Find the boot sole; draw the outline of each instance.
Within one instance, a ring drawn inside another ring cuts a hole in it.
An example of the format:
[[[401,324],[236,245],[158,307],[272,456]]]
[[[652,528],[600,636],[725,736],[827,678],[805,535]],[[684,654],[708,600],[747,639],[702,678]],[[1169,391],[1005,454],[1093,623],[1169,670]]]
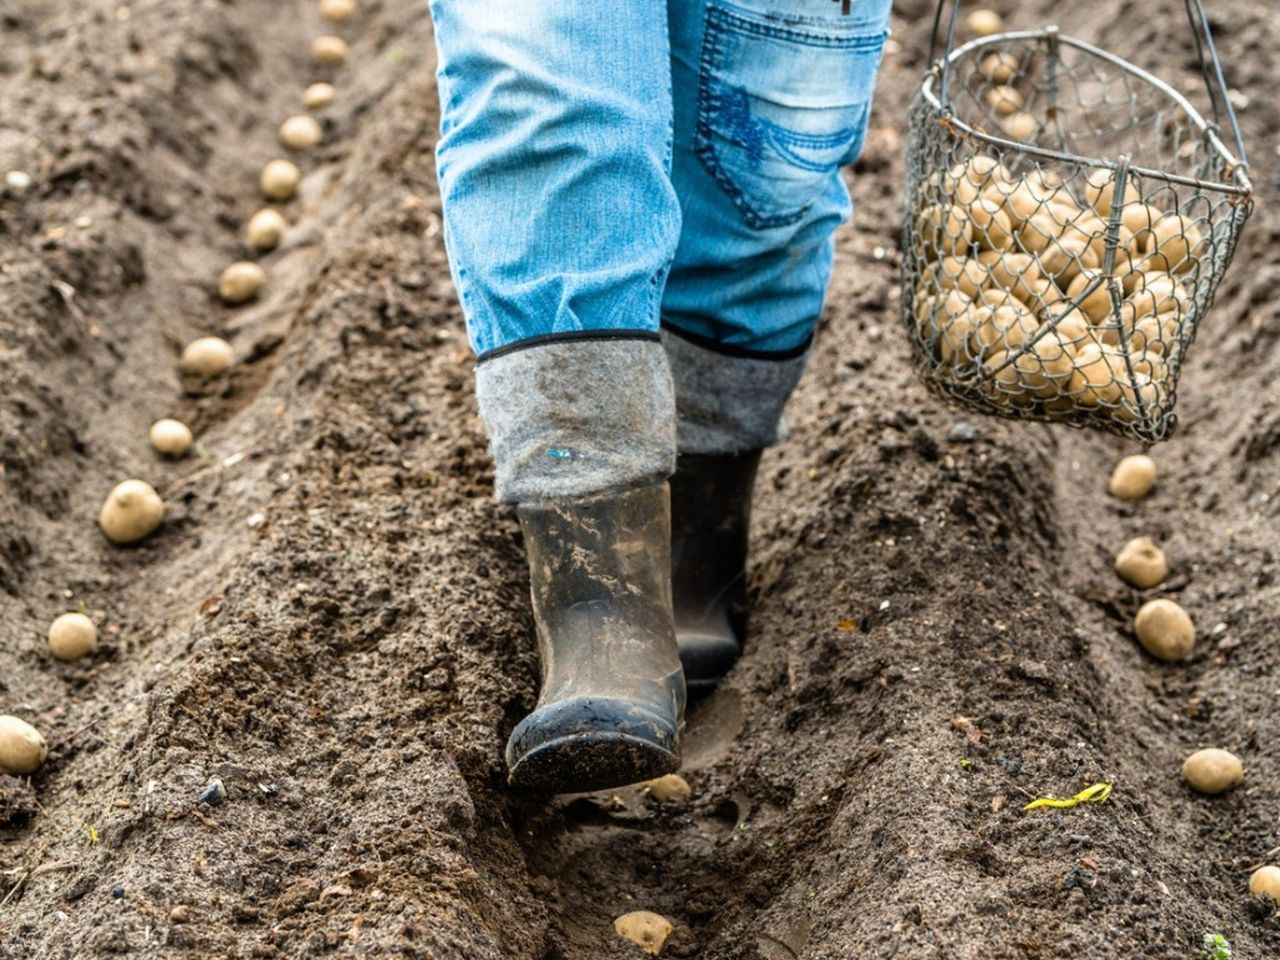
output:
[[[509,782],[511,786],[532,791],[559,793],[580,793],[630,785],[675,772],[681,763],[679,755],[646,739],[613,731],[594,731],[567,735],[542,743],[525,754],[510,767]]]

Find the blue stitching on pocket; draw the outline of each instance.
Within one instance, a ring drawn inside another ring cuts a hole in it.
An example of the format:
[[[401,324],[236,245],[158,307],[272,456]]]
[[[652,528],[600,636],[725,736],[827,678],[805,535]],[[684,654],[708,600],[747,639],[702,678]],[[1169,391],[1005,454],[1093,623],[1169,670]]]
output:
[[[812,208],[816,199],[791,212],[767,215],[757,211],[743,189],[732,179],[717,153],[712,118],[720,118],[728,127],[720,133],[744,149],[749,167],[759,169],[766,141],[773,146],[781,157],[799,169],[820,173],[839,168],[841,159],[824,165],[804,158],[791,148],[829,149],[848,142],[859,129],[857,124],[828,135],[818,136],[798,133],[752,115],[748,93],[741,87],[733,88],[731,101],[716,90],[712,75],[714,65],[723,61],[723,42],[730,26],[742,34],[792,41],[803,45],[857,51],[882,47],[888,31],[876,34],[842,37],[815,33],[793,27],[760,23],[711,4],[707,8],[699,60],[699,83],[694,150],[706,170],[737,207],[749,227],[759,230],[790,226],[802,221]]]

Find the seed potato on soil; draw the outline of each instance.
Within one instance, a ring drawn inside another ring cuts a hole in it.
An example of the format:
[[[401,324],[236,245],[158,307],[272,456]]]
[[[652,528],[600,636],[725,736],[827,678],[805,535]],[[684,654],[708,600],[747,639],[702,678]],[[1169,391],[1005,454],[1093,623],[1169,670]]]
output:
[[[285,120],[281,125],[278,132],[279,143],[287,149],[295,151],[304,151],[312,148],[318,144],[323,137],[323,128],[315,118],[308,115],[295,115]]]
[[[312,153],[297,216],[324,239],[272,259],[272,309],[211,318],[200,287],[228,262],[279,124],[314,74],[297,6],[131,0],[123,27],[112,4],[9,4],[1,85],[0,169],[30,169],[33,187],[1,202],[0,264],[0,710],[21,713],[58,744],[35,784],[0,776],[0,873],[34,864],[71,864],[31,880],[3,907],[4,955],[82,958],[330,953],[505,960],[624,960],[645,954],[613,932],[614,918],[641,905],[675,924],[662,956],[996,960],[1197,957],[1205,930],[1229,935],[1237,959],[1280,957],[1280,928],[1244,888],[1279,823],[1276,680],[1274,487],[1280,456],[1273,385],[1280,376],[1275,297],[1280,212],[1266,150],[1280,124],[1271,4],[1245,0],[1214,18],[1231,82],[1252,100],[1240,118],[1253,151],[1258,211],[1181,371],[1179,433],[1160,449],[1160,511],[1117,509],[1098,482],[1131,446],[1112,437],[991,420],[940,402],[912,373],[898,315],[903,121],[927,60],[929,10],[898,3],[864,152],[851,176],[857,223],[837,236],[835,277],[781,445],[765,451],[753,506],[750,636],[726,684],[690,710],[683,752],[696,796],[667,806],[634,793],[534,799],[507,791],[501,750],[512,724],[537,701],[538,668],[518,524],[492,497],[492,465],[471,394],[474,370],[440,239],[433,36],[420,2],[384,0],[360,13],[371,56],[344,72],[329,151]],[[1137,606],[1105,567],[1116,546],[1136,533],[1152,533],[1178,562],[1178,597],[1203,625],[1231,623],[1205,654],[1169,670],[1107,643]],[[173,412],[196,430],[212,461],[161,468],[180,520],[140,551],[109,550],[85,529],[113,482],[148,469],[139,436],[156,412]],[[1008,7],[1010,29],[1057,22],[1191,92],[1200,75],[1181,3],[1156,0],[1137,17],[1109,2]],[[43,652],[44,616],[71,590],[105,608],[119,640],[87,670],[56,669]],[[1246,742],[1251,788],[1193,803],[1175,771],[1195,745]],[[171,350],[208,331],[237,344],[234,374],[207,382],[174,376]],[[1024,795],[1069,795],[1087,775],[1117,779],[1114,801],[1040,816],[1019,812]],[[227,799],[201,823],[190,804],[214,775],[226,780]],[[109,336],[91,337],[53,283],[71,284],[77,307]],[[45,238],[43,225],[69,224],[89,210],[96,229]],[[77,126],[77,104],[93,104],[92,131]],[[189,923],[165,924],[174,905],[189,905]],[[970,716],[977,743],[950,723]]]
[[[48,747],[43,737],[32,725],[12,715],[0,715],[0,772],[18,776],[25,776],[33,773],[44,763],[48,753]]]
[[[1190,755],[1185,761],[1182,768],[1183,777],[1192,788],[1201,793],[1211,795],[1219,794],[1240,784],[1244,778],[1244,769],[1240,758],[1228,751],[1218,748],[1204,748]]]
[[[359,8],[357,0],[319,0],[319,11],[322,18],[331,22],[343,22],[350,19],[358,14]]]
[[[97,628],[93,621],[87,616],[81,613],[65,613],[56,618],[49,627],[47,638],[50,652],[55,658],[67,662],[73,662],[82,658],[95,650],[97,646]]]
[[[618,917],[614,922],[614,929],[618,935],[638,945],[644,952],[655,956],[660,954],[666,941],[674,929],[670,921],[658,914],[648,911],[633,911]]]
[[[1144,649],[1153,656],[1166,661],[1175,661],[1183,659],[1193,651],[1195,642],[1195,630],[1191,618],[1181,606],[1167,599],[1157,599],[1148,602],[1139,609],[1134,622],[1135,633]]]
[[[349,56],[349,46],[341,37],[330,35],[316,37],[312,45],[312,54],[316,63],[323,66],[340,66],[346,63]]]
[[[1264,865],[1253,872],[1249,881],[1249,891],[1252,895],[1268,897],[1273,901],[1280,905],[1280,867],[1273,865]]]
[[[1148,537],[1140,537],[1127,542],[1117,555],[1114,564],[1116,572],[1122,579],[1139,589],[1151,589],[1163,581],[1168,574],[1168,564],[1164,552]]]
[[[279,244],[287,225],[282,215],[275,209],[269,208],[258,211],[247,223],[245,232],[248,245],[256,250],[263,251],[271,250]]]
[[[1155,460],[1145,453],[1123,457],[1117,464],[1109,480],[1108,489],[1111,495],[1119,499],[1131,501],[1139,500],[1147,496],[1155,485],[1158,474],[1158,468]]]
[[[219,295],[226,304],[233,305],[243,304],[256,297],[266,281],[266,276],[261,266],[250,261],[238,261],[227,266],[220,275],[218,285]]]
[[[264,196],[269,200],[282,201],[291,199],[295,194],[301,179],[301,173],[296,165],[286,159],[277,159],[269,162],[263,167],[260,176],[260,187]]]
[[[336,97],[336,89],[332,84],[321,82],[310,84],[304,91],[302,97],[303,105],[308,109],[322,109],[332,104]]]
[[[191,342],[184,350],[180,360],[181,369],[185,372],[206,378],[214,377],[223,372],[234,362],[234,350],[228,342],[219,337],[201,337]],[[166,428],[166,433],[172,432]]]
[[[129,544],[145,538],[159,527],[163,519],[165,511],[163,502],[153,487],[144,481],[130,478],[114,487],[103,504],[99,513],[99,526],[108,539],[117,544]]]
[[[186,425],[176,419],[166,418],[153,423],[149,432],[149,438],[152,448],[158,453],[164,456],[178,458],[186,455],[193,443],[193,435]],[[221,347],[214,347],[214,351],[220,351]]]

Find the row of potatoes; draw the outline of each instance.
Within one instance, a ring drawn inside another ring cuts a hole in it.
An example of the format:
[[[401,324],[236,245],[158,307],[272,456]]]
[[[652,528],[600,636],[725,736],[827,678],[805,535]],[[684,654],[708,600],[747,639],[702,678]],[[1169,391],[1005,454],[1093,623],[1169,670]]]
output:
[[[1169,403],[1168,365],[1192,305],[1185,283],[1206,250],[1196,222],[1141,201],[1124,202],[1117,226],[1117,241],[1110,273],[1103,273],[1113,185],[1109,171],[1097,171],[1084,181],[1081,203],[1052,175],[1039,172],[1019,178],[993,158],[977,156],[927,180],[915,225],[916,251],[924,263],[912,303],[918,331],[933,357],[937,372],[978,390],[1001,405],[1032,406],[1063,415],[1086,409],[1105,409],[1115,418],[1130,422],[1154,415]],[[1067,307],[1083,294],[1079,307]],[[1052,330],[1041,329],[1058,317]]]

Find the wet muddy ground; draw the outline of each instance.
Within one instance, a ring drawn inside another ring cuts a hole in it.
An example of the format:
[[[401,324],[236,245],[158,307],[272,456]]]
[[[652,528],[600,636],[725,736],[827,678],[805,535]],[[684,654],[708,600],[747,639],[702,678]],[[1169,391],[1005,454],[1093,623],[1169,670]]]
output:
[[[1280,16],[1265,0],[1214,4],[1219,42],[1252,150],[1259,206],[1182,379],[1180,433],[1154,451],[1164,471],[1156,494],[1134,507],[1106,497],[1106,477],[1125,442],[1047,427],[996,423],[941,404],[916,382],[897,314],[896,268],[905,109],[927,54],[926,2],[901,3],[868,149],[852,175],[859,221],[841,235],[839,267],[814,359],[790,410],[791,438],[767,455],[759,487],[750,650],[719,691],[692,712],[686,747],[690,799],[663,805],[636,789],[551,801],[507,792],[500,747],[535,697],[537,670],[517,523],[490,495],[491,466],[471,395],[472,362],[444,258],[432,156],[437,121],[430,25],[420,2],[381,0],[343,28],[354,50],[306,175],[262,298],[234,311],[217,304],[216,273],[243,253],[238,229],[259,204],[255,177],[314,70],[307,46],[321,26],[308,4],[208,0],[62,3],[0,0],[0,169],[29,172],[30,189],[0,191],[0,709],[35,721],[52,743],[50,759],[32,779],[0,778],[0,957],[401,955],[432,958],[578,960],[639,956],[611,930],[618,913],[649,908],[675,922],[664,957],[782,959],[1196,958],[1204,933],[1224,933],[1241,959],[1280,957],[1280,918],[1245,892],[1250,870],[1280,847],[1277,534],[1280,530],[1280,213],[1280,111],[1273,101]],[[1192,90],[1198,75],[1180,4],[1085,1],[1057,14],[1069,28]],[[1162,590],[1189,608],[1201,632],[1195,656],[1173,667],[1142,654],[1128,624],[1142,598],[1110,572],[1115,549],[1140,533],[1163,543],[1174,571]],[[132,549],[107,545],[93,522],[110,486],[136,474],[160,489],[170,510],[160,534]],[[1177,776],[1182,757],[1201,745],[1227,746],[1245,758],[1246,784],[1219,799],[1195,797]],[[78,665],[51,660],[42,635],[54,615],[83,605],[100,624],[100,652]],[[241,360],[231,375],[206,384],[177,374],[180,347],[206,332],[228,337]],[[197,429],[199,456],[161,463],[146,446],[149,422],[170,414]],[[1116,783],[1110,803],[1023,814],[1030,796],[1068,795],[1099,779]],[[1012,27],[1044,24],[1055,4],[1001,5]],[[213,776],[226,785],[222,804],[193,803]]]

